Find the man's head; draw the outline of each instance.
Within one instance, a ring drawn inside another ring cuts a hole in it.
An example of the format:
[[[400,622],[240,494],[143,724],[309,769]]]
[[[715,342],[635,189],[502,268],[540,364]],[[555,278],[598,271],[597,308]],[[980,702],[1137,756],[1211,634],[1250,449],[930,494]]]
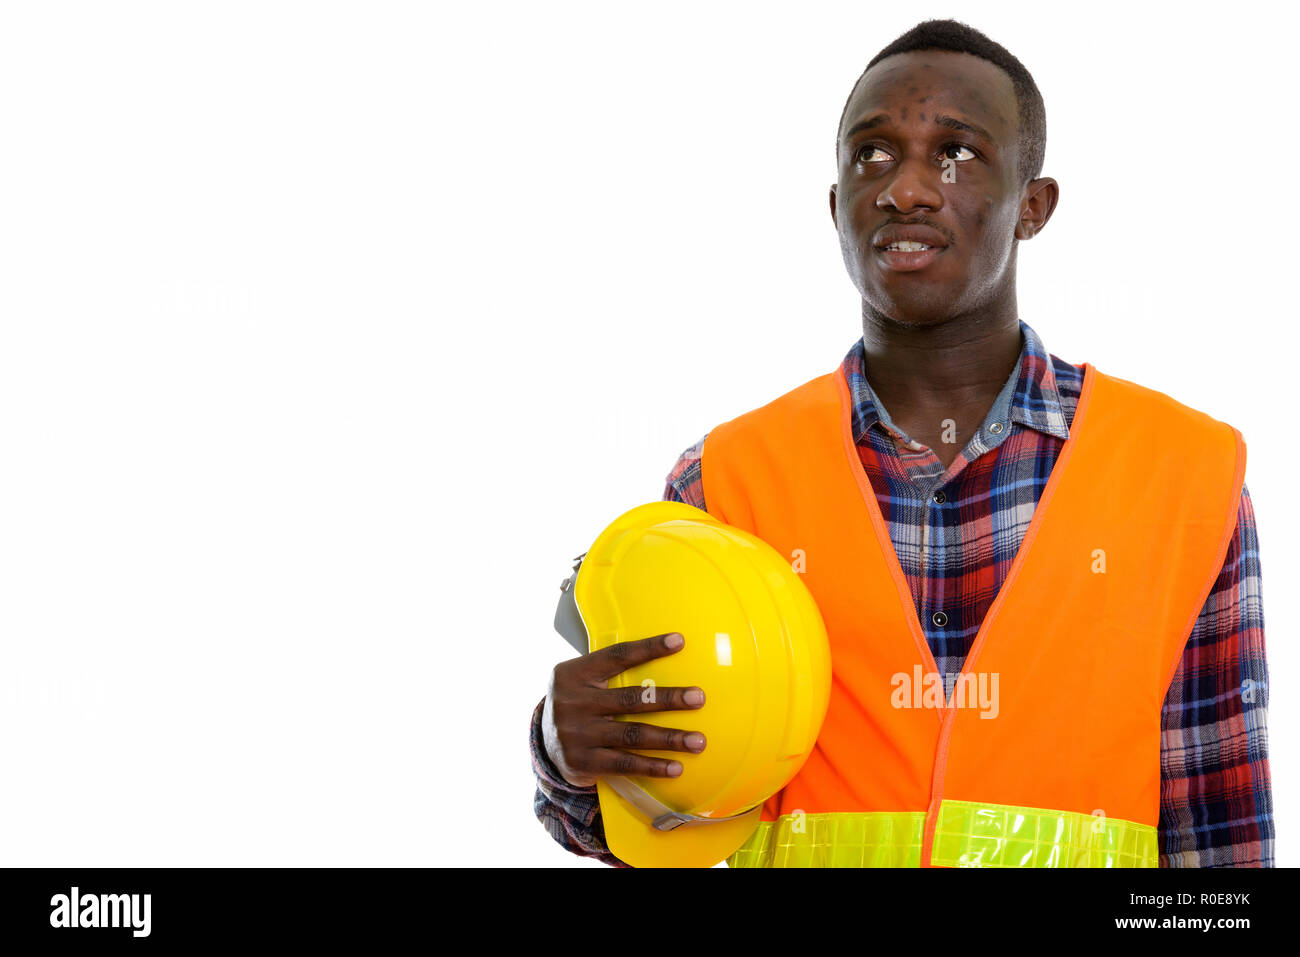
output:
[[[847,268],[864,301],[864,310],[903,325],[935,325],[955,316],[1014,300],[1015,241],[1030,238],[1045,224],[1056,204],[1059,188],[1051,178],[1040,178],[1045,147],[1045,108],[1033,79],[1014,56],[978,31],[952,20],[923,22],[874,56],[846,99],[836,140],[838,182],[831,187],[830,204]],[[889,240],[915,240],[934,247],[927,253],[884,249]]]

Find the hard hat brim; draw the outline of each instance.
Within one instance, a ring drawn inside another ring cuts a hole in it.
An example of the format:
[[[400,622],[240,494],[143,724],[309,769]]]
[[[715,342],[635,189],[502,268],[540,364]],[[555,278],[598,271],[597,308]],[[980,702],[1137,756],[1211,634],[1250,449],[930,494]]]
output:
[[[740,816],[707,824],[682,826],[670,831],[657,830],[646,817],[602,780],[598,780],[597,789],[607,844],[614,855],[624,862],[635,867],[711,867],[726,859],[742,846],[757,829],[762,811],[761,805]]]

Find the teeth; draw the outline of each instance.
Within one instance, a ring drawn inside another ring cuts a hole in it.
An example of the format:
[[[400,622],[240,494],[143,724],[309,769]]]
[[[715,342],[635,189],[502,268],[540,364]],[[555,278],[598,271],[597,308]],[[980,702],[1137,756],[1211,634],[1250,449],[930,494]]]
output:
[[[885,249],[895,251],[923,251],[932,247],[922,243],[909,241],[900,241],[888,244]]]

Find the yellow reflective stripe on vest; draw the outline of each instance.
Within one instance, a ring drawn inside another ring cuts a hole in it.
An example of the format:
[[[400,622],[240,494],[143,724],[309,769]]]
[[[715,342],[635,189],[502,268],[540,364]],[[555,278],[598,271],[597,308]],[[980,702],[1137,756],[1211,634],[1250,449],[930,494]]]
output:
[[[937,866],[1036,867],[1158,867],[1157,828],[1125,820],[1076,812],[943,800],[940,805],[931,860]]]
[[[776,822],[761,822],[757,831],[728,861],[728,867],[919,867],[926,814],[922,812],[797,813],[782,816]]]
[[[931,864],[938,866],[1031,867],[1158,867],[1157,828],[1125,820],[1066,811],[943,800],[936,824]],[[757,831],[728,861],[729,867],[920,867],[926,812],[803,813],[785,814],[776,822],[761,822]]]

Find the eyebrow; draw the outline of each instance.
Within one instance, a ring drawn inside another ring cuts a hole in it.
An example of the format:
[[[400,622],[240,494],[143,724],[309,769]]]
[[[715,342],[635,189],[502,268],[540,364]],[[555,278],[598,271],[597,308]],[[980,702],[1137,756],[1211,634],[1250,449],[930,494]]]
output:
[[[996,146],[997,141],[988,131],[977,125],[962,121],[948,115],[936,115],[933,120],[937,125],[958,131],[966,132],[979,137]],[[870,118],[857,123],[844,134],[843,142],[847,143],[856,134],[866,131],[890,121],[887,114],[878,114]]]

